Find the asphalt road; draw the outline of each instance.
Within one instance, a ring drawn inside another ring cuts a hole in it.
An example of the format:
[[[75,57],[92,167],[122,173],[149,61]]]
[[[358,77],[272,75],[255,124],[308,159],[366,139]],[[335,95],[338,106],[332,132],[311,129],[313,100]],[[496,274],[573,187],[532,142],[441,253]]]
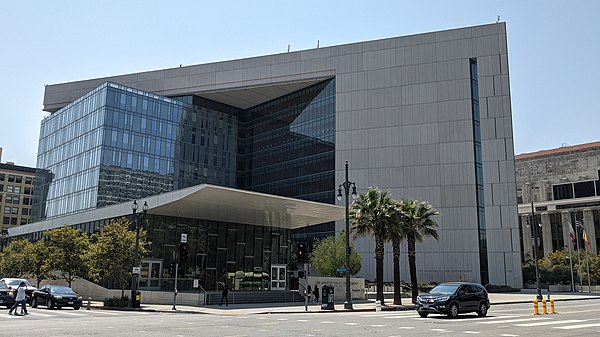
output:
[[[100,310],[84,310],[74,311],[70,309],[50,310],[43,308],[29,309],[30,314],[26,316],[9,316],[7,310],[0,311],[0,336],[170,336],[177,337],[200,336],[230,337],[255,336],[357,336],[405,337],[412,336],[465,336],[469,335],[513,337],[522,336],[600,336],[600,299],[579,301],[557,302],[558,314],[533,316],[531,304],[494,305],[491,309],[488,317],[480,318],[475,315],[462,315],[457,319],[450,319],[444,316],[431,315],[427,318],[421,318],[413,311],[381,312],[327,313],[227,315],[108,311]]]

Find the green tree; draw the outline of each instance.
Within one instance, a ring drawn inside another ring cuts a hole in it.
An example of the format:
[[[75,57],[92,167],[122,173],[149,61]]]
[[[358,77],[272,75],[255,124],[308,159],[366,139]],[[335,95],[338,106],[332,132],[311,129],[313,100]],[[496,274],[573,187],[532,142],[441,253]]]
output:
[[[21,278],[26,276],[28,271],[27,268],[25,251],[28,249],[26,248],[32,244],[26,240],[17,240],[11,242],[7,248],[6,247],[0,257],[0,274],[4,277],[10,277]]]
[[[407,240],[407,249],[411,282],[412,294],[412,302],[416,304],[416,299],[418,295],[418,287],[416,271],[416,242],[422,242],[427,237],[432,237],[438,241],[438,234],[436,229],[439,225],[431,218],[440,213],[427,202],[412,200],[402,200],[399,205],[400,210],[404,220],[402,224],[404,234]]]
[[[401,246],[402,242],[405,238],[404,227],[403,225],[404,217],[400,211],[400,206],[398,202],[392,214],[392,218],[389,224],[387,233],[388,237],[388,241],[392,241],[393,253],[393,265],[394,269],[393,273],[394,279],[394,305],[402,305],[401,292],[400,267],[400,260]]]
[[[376,275],[377,293],[377,299],[384,306],[383,285],[383,273],[384,243],[387,237],[386,229],[392,217],[395,201],[389,196],[387,191],[381,191],[375,187],[370,187],[365,193],[359,194],[356,200],[352,204],[350,210],[350,220],[354,237],[367,236],[374,236],[375,242]]]
[[[47,259],[48,255],[48,250],[45,242],[40,240],[32,244],[27,245],[23,250],[25,257],[25,261],[27,273],[30,278],[36,279],[37,287],[39,287],[41,280],[50,278],[49,274],[51,269]]]
[[[67,283],[71,287],[72,282],[77,275],[82,276],[86,275],[87,269],[87,265],[86,256],[90,247],[89,237],[81,231],[72,228],[66,225],[62,227],[44,232],[48,251],[48,265],[52,270],[56,270]]]
[[[130,221],[125,218],[119,218],[108,225],[98,234],[95,235],[89,254],[90,268],[90,277],[97,282],[101,281],[114,280],[118,281],[121,287],[123,298],[125,289],[132,275],[131,270],[133,263],[133,256],[135,248],[136,236],[135,231],[129,230]],[[146,251],[147,235],[145,230],[140,229],[139,256],[143,256]]]
[[[319,272],[322,276],[331,277],[341,277],[345,275],[344,273],[338,273],[336,268],[345,267],[345,253],[346,249],[345,240],[345,231],[342,231],[337,238],[333,236],[327,237],[317,242],[310,257],[310,261],[313,268]],[[350,242],[351,251],[350,258],[350,274],[353,275],[357,274],[361,268],[361,256],[354,250],[354,244]]]

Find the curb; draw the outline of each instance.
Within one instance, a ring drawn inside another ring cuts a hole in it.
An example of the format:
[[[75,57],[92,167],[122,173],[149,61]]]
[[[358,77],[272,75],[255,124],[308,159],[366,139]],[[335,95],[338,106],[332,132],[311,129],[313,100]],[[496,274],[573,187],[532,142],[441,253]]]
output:
[[[90,307],[99,310],[122,311],[154,312],[157,313],[165,313],[200,314],[213,314],[217,315],[222,314],[228,314],[230,311],[213,312],[209,312],[197,310],[168,310],[149,308],[141,308],[137,309],[117,307],[106,307],[99,305],[93,305]],[[371,312],[376,312],[376,308],[364,308],[349,310],[342,309],[340,310],[315,310],[309,311],[299,310],[287,311],[267,310],[269,309],[264,307],[262,311],[258,311],[246,313],[244,314],[251,315],[286,314],[297,314],[301,313],[308,314],[331,313]],[[393,307],[383,306],[380,311],[404,311],[415,310],[415,305],[411,304],[410,305]],[[522,304],[531,303],[533,300],[518,300],[516,301],[506,301],[489,303],[491,305]],[[554,299],[555,302],[562,302],[584,300],[591,300],[598,299],[598,297],[586,297],[584,298],[576,298]],[[234,312],[239,314],[241,310],[250,310],[248,309],[232,309],[232,313]]]

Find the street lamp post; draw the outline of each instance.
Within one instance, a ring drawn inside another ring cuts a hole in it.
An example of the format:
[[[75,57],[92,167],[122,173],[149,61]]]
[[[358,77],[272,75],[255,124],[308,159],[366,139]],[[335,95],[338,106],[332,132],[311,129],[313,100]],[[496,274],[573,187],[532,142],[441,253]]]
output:
[[[532,226],[533,230],[533,251],[535,266],[536,281],[537,295],[537,300],[540,301],[543,299],[541,292],[540,278],[539,276],[538,255],[537,257],[538,251],[538,241],[537,226],[534,222],[535,216],[535,211],[533,201],[531,203],[531,220],[527,222]]]
[[[355,199],[357,195],[355,182],[350,182],[348,178],[348,160],[345,163],[345,181],[341,184],[339,186],[337,197],[338,201],[342,199],[342,189],[343,187],[345,198],[345,225],[346,247],[345,271],[346,275],[346,300],[344,304],[344,309],[353,309],[351,294],[350,283],[350,255],[351,253],[349,237],[349,200],[350,188],[352,185],[352,198]]]
[[[137,200],[134,200],[132,206],[133,216],[135,224],[136,234],[136,240],[132,268],[131,291],[131,296],[130,307],[133,308],[133,305],[136,294],[137,288],[137,277],[138,273],[133,271],[137,265],[139,246],[139,235],[140,231],[139,216],[137,215],[137,211],[138,207]],[[145,202],[142,208],[142,212],[141,217],[143,217],[147,213],[148,207],[147,202]]]

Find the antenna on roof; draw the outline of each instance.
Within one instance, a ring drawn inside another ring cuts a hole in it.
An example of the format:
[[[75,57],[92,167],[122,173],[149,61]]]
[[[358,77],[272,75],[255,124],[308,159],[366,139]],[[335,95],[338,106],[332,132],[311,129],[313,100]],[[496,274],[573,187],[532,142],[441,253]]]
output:
[[[289,53],[290,51],[290,44],[288,44],[287,52]]]
[[[497,19],[496,23],[499,23],[500,21],[500,15],[497,15]]]
[[[318,49],[320,45],[320,41],[318,40],[317,40],[317,47]]]

